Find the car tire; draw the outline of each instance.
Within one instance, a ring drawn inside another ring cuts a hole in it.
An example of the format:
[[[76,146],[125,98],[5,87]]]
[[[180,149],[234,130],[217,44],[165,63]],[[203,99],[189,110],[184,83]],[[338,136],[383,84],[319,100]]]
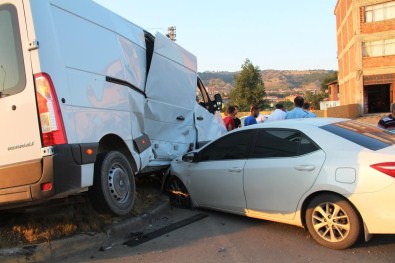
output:
[[[169,197],[170,204],[171,206],[181,208],[188,209],[192,208],[192,204],[191,201],[190,196],[185,186],[182,181],[178,178],[174,176],[173,176],[171,177],[170,177],[166,185],[166,191]]]
[[[333,249],[345,249],[350,247],[356,243],[362,234],[362,221],[357,211],[348,201],[341,197],[333,194],[326,194],[324,195],[320,195],[312,199],[308,206],[305,216],[306,224],[308,231],[315,241],[324,246]]]
[[[98,154],[95,164],[93,185],[89,190],[89,197],[94,208],[100,213],[108,214],[109,213],[120,216],[128,214],[132,209],[134,204],[136,191],[135,188],[134,174],[129,162],[123,154],[117,151],[111,151],[109,152]]]

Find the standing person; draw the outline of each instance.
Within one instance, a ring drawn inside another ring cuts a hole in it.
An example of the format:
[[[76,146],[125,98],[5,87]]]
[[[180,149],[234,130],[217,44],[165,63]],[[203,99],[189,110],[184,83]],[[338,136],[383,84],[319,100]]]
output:
[[[259,113],[259,109],[255,106],[251,106],[250,111],[250,116],[247,117],[244,121],[244,126],[252,125],[253,124],[257,124],[256,117],[258,117]]]
[[[308,118],[308,113],[303,110],[302,107],[304,103],[304,98],[301,96],[297,96],[296,98],[295,96],[294,102],[295,106],[293,110],[287,112],[285,118],[286,119],[304,118]]]
[[[387,129],[391,129],[391,130],[395,129],[395,103],[392,103],[390,108],[391,112],[389,115],[385,116],[379,120],[378,125],[380,128]]]
[[[264,115],[260,113],[258,113],[258,115],[256,119],[257,123],[262,123],[266,121],[265,115]]]
[[[310,103],[306,102],[305,102],[302,107],[305,112],[309,114],[307,116],[306,118],[315,118],[317,117],[315,113],[310,112]]]
[[[241,120],[237,117],[236,116],[238,113],[238,106],[233,106],[235,107],[235,111],[234,118],[235,128],[240,128],[241,126]]]
[[[231,130],[235,129],[235,124],[234,120],[235,114],[235,110],[236,110],[234,106],[229,106],[226,112],[227,114],[227,116],[223,118],[224,123],[227,130],[227,131],[231,131]]]
[[[277,103],[275,107],[276,109],[271,113],[266,121],[267,122],[277,121],[280,120],[284,120],[286,115],[285,108],[285,106],[281,103]]]

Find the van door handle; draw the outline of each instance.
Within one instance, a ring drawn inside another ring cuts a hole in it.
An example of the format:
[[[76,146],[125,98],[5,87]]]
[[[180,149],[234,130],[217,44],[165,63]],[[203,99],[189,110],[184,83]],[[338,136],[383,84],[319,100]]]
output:
[[[176,118],[176,119],[180,121],[184,121],[185,119],[185,117],[181,115]]]
[[[229,168],[228,171],[231,172],[241,172],[242,170],[242,168],[234,167],[233,168]]]
[[[205,119],[201,116],[199,116],[198,115],[197,120],[201,121]]]
[[[316,168],[315,167],[314,165],[298,165],[293,168],[299,171],[312,171]]]

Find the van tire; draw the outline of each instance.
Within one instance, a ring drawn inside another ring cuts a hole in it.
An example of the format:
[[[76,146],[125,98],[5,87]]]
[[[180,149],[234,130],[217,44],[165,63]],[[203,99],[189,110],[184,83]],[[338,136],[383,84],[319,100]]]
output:
[[[122,216],[128,214],[133,208],[136,193],[135,188],[134,174],[130,164],[124,155],[117,151],[112,151],[98,154],[95,164],[93,185],[89,190],[89,197],[94,208],[100,213],[106,214],[110,213],[115,215]]]

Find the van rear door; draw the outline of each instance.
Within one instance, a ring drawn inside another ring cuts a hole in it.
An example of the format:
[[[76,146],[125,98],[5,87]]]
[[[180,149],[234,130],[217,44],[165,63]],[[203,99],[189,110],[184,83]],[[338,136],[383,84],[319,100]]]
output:
[[[31,59],[30,52],[38,52],[36,51],[29,51],[29,43],[32,41],[28,39],[27,24],[27,19],[32,19],[29,14],[30,6],[24,6],[23,2],[28,5],[29,1],[10,1],[0,0],[0,112],[1,116],[0,141],[0,190],[7,188],[31,184],[38,181],[41,176],[41,141],[39,127]]]

